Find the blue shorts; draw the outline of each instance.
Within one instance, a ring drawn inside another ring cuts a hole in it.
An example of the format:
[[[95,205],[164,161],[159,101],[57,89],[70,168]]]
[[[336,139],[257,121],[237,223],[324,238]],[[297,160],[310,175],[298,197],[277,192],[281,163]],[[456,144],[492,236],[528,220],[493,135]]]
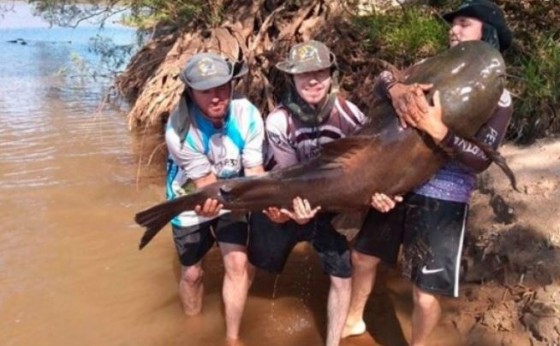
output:
[[[245,246],[247,244],[248,232],[248,225],[246,215],[238,216],[229,213],[202,224],[186,227],[180,227],[172,224],[173,234],[175,244],[180,261],[183,266],[192,266],[201,260],[211,248],[215,242],[222,243],[236,244]]]
[[[281,224],[272,222],[266,215],[260,212],[251,213],[250,222],[250,231],[248,249],[248,258],[251,264],[261,269],[274,273],[282,272],[289,255],[299,241],[309,241],[317,252],[324,272],[334,277],[349,278],[352,274],[349,246],[346,238],[335,230],[331,224],[333,214],[321,214],[317,216],[306,225],[299,225],[292,221]]]
[[[380,213],[373,209],[369,212],[363,225],[355,240],[353,247],[358,252],[377,257],[386,263],[393,265],[397,262],[400,246],[403,245],[402,273],[407,277],[418,287],[428,292],[449,296],[458,297],[460,265],[468,208],[468,204],[436,199],[412,193],[406,196],[405,200],[388,213]]]

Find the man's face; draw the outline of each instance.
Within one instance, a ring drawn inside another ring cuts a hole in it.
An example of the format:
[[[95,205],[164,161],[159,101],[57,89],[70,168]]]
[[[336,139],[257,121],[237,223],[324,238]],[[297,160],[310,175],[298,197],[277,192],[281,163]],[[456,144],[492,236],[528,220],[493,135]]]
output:
[[[450,47],[455,46],[461,42],[477,40],[482,40],[482,30],[483,22],[475,18],[460,16],[454,18],[449,31],[449,43]]]
[[[297,74],[292,75],[296,89],[300,97],[310,105],[319,105],[326,96],[330,88],[332,82],[330,69],[328,68],[322,70]]]
[[[225,117],[231,98],[231,83],[229,83],[213,88],[205,90],[192,90],[192,98],[205,116],[216,125],[220,125]]]

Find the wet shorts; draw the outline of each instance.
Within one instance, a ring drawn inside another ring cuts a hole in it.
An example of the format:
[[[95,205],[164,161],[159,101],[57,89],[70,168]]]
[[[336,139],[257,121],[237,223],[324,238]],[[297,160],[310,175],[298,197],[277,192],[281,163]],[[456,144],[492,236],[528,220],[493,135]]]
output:
[[[353,246],[356,251],[379,258],[383,261],[392,265],[396,264],[401,243],[403,247],[402,273],[407,277],[418,287],[430,293],[458,297],[460,262],[468,209],[468,204],[436,199],[412,193],[406,196],[404,201],[396,206],[394,210],[387,213],[380,213],[373,209],[370,210]]]
[[[249,261],[258,268],[274,273],[282,272],[289,255],[299,241],[309,241],[318,254],[323,271],[329,275],[336,277],[349,278],[352,273],[349,248],[346,238],[335,230],[331,224],[332,214],[321,214],[305,225],[299,225],[292,221],[283,224],[273,223],[264,213],[256,212],[250,216],[250,230],[248,252]]]
[[[246,215],[238,216],[229,213],[207,222],[197,225],[186,227],[180,227],[172,225],[174,241],[180,261],[183,266],[190,266],[195,264],[201,260],[211,248],[215,242],[243,245],[247,245],[248,231],[248,225]]]

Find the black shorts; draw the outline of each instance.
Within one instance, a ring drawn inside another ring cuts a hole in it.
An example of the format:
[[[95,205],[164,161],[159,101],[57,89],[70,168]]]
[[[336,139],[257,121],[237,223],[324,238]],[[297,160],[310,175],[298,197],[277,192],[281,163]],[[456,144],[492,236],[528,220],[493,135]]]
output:
[[[239,216],[229,213],[204,223],[198,225],[183,227],[172,225],[174,241],[180,261],[183,266],[191,266],[197,263],[203,258],[213,245],[216,240],[219,243],[225,243],[243,245],[247,245],[248,233],[248,225],[246,215]]]
[[[403,252],[402,271],[415,285],[427,292],[449,296],[458,297],[460,262],[468,209],[468,204],[435,199],[412,193],[406,196],[405,200],[388,213],[381,213],[371,208],[353,246],[356,251],[376,257],[389,264],[394,265],[397,261],[400,245],[403,244]]]
[[[318,254],[323,271],[329,275],[336,277],[347,278],[351,277],[352,272],[350,258],[350,252],[346,238],[335,230],[331,224],[332,214],[320,214],[305,225],[299,225],[292,221],[282,224],[274,223],[264,214],[260,212],[251,213],[250,222],[250,231],[248,249],[248,260],[256,267],[274,273],[282,272],[289,255],[297,243],[301,241],[309,241]]]

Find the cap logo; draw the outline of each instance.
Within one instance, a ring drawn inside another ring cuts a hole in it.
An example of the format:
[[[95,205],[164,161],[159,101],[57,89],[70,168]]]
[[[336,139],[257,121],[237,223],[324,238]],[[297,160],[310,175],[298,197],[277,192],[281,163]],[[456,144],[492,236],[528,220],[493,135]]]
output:
[[[199,72],[201,77],[206,77],[211,76],[217,74],[217,71],[214,64],[212,60],[208,58],[203,58],[198,62],[196,66]]]
[[[321,58],[320,58],[318,50],[316,48],[309,45],[303,45],[305,46],[298,47],[293,53],[292,60],[298,61],[302,62],[303,61],[315,60],[321,62]]]

